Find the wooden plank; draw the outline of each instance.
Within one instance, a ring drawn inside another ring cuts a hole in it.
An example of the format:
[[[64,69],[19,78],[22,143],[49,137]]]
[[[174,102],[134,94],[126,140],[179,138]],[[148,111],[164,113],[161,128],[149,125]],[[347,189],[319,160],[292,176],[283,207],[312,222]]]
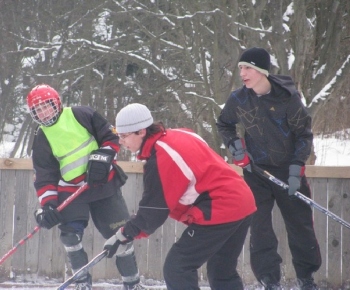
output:
[[[327,275],[328,247],[328,219],[326,215],[318,210],[313,209],[314,217],[314,223],[315,233],[319,244],[322,260],[322,264],[319,270],[315,273],[314,278],[317,283],[326,282]],[[317,203],[325,208],[328,208],[327,201],[327,179],[323,178],[311,179],[312,181],[311,183],[309,177],[309,182],[311,187],[312,199]]]
[[[0,158],[0,169],[4,169],[21,170],[32,170],[32,160],[29,158]]]
[[[138,162],[132,162],[118,161],[118,165],[127,173],[143,173],[143,167],[145,163],[140,161]]]
[[[176,223],[178,222],[170,218],[168,218],[164,224],[163,226],[163,230],[162,247],[160,254],[161,254],[161,278],[163,281],[163,266],[167,255],[170,249],[173,245],[175,241],[176,235]]]
[[[0,177],[1,178],[0,185],[0,254],[1,258],[11,250],[14,245],[13,240],[13,209],[15,194],[15,188],[14,184],[15,178],[15,171],[5,170],[0,170]],[[1,280],[10,277],[10,272],[11,260],[14,254],[16,256],[16,252],[7,258],[7,259],[0,267],[0,276]]]
[[[14,203],[15,207],[14,224],[14,241],[17,242],[28,235],[27,231],[28,209],[27,205],[28,201],[28,190],[27,190],[29,175],[23,171],[15,171],[16,175],[15,179],[16,179],[13,185],[15,188],[15,199]],[[12,260],[12,268],[15,273],[22,276],[26,273],[26,267],[25,263],[26,259],[26,251],[27,243],[25,243],[19,247],[17,251]]]
[[[341,178],[350,179],[350,166],[324,166],[306,165],[306,175],[310,178],[316,177],[321,178]],[[32,170],[32,162],[31,158],[0,158],[0,169],[21,170]],[[125,161],[118,161],[118,163],[126,173],[143,173],[143,168],[144,162],[140,161],[133,162]],[[239,174],[242,175],[242,168],[239,167],[232,164],[229,165]]]
[[[39,241],[38,245],[39,251],[39,260],[40,262],[38,268],[38,274],[43,277],[50,277],[53,269],[54,269],[53,264],[54,263],[56,262],[52,260],[53,253],[53,249],[57,251],[56,242],[53,238],[53,230],[48,230],[44,228],[42,228],[38,233],[39,237]]]
[[[37,279],[38,273],[38,266],[40,262],[39,259],[39,235],[37,232],[33,237],[27,240],[26,245],[27,243],[26,252],[26,261],[27,275],[31,276],[27,279],[31,281]],[[28,177],[26,183],[27,181],[27,189],[24,189],[28,196],[27,209],[28,214],[27,219],[27,233],[32,232],[37,225],[36,221],[34,217],[34,211],[40,207],[37,197],[36,192],[33,185],[33,177],[31,173],[27,172]]]
[[[163,230],[163,226],[161,226],[147,239],[149,239],[148,243],[147,262],[147,271],[148,272],[144,273],[146,278],[151,278],[159,280],[163,279],[162,266],[161,267],[162,260],[161,254],[162,252]]]
[[[328,238],[328,263],[333,266],[328,268],[328,281],[331,285],[340,286],[338,284],[341,280],[341,263],[342,259],[341,250],[341,225],[333,219],[329,218],[328,221],[329,225]],[[342,181],[335,179],[328,179],[328,207],[330,211],[339,216],[341,215],[341,195]]]
[[[95,227],[91,218],[90,216],[89,222],[87,227],[85,228],[84,233],[82,240],[82,244],[84,249],[87,254],[88,260],[89,261],[96,255],[100,252],[102,251],[102,246],[99,250],[99,252],[95,252],[93,247],[94,243],[94,237],[95,235],[96,239],[101,239],[101,235]],[[93,275],[94,269],[93,269],[89,272]]]
[[[59,229],[56,225],[55,227],[49,230],[52,235],[52,255],[46,258],[51,258],[52,262],[51,267],[51,272],[49,276],[49,277],[54,278],[60,278],[64,277],[65,273],[66,252],[62,243],[60,239],[60,231]],[[46,229],[41,229],[44,230]]]
[[[310,166],[306,166],[306,176],[309,178],[313,177],[322,178],[350,178],[350,167],[348,166],[318,166],[308,165]]]
[[[93,227],[93,236],[91,241],[88,241],[91,243],[92,249],[92,254],[93,255],[89,256],[89,261],[103,251],[103,246],[105,242],[106,241],[95,227],[93,224],[92,219],[89,223],[89,227]],[[103,259],[99,263],[94,266],[91,272],[93,279],[93,280],[104,279],[106,276],[107,258]],[[109,266],[114,269],[114,276],[116,276],[118,271],[117,272],[116,266],[113,259],[107,259],[109,260],[113,260],[113,261],[111,261],[113,265]]]
[[[350,266],[350,229],[346,228],[347,227],[342,227],[342,284],[349,283],[350,279],[350,270],[349,272]],[[342,198],[342,217],[345,221],[350,222],[350,180],[343,180],[342,186],[343,185],[341,194]]]
[[[30,158],[0,158],[0,171],[1,169],[14,170],[32,170],[33,168],[32,159]],[[130,173],[141,173],[143,172],[143,168],[144,162],[138,161],[136,162],[118,161],[118,165],[122,167],[125,172]]]
[[[136,213],[137,212],[139,203],[142,197],[143,189],[143,174],[128,173],[128,178],[126,183],[122,188],[122,190],[123,196],[126,202],[130,215],[132,215]]]
[[[123,195],[127,205],[130,215],[136,214],[139,204],[140,199],[141,201],[143,190],[143,174],[128,173],[128,179],[126,183],[122,188]],[[135,255],[139,270],[140,273],[144,274],[148,272],[147,259],[148,241],[147,237],[142,239],[134,241]]]

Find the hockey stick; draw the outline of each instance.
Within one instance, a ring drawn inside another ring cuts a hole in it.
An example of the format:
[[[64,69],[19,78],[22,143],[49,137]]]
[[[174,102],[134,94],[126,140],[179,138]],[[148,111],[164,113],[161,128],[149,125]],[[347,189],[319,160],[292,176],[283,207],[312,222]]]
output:
[[[301,193],[297,191],[294,195],[309,205],[317,209],[341,224],[349,229],[350,229],[350,224],[325,208],[318,204],[314,201]],[[253,167],[254,170],[274,183],[287,190],[289,186],[285,183],[271,174],[267,171],[262,169],[255,165]]]
[[[22,245],[29,239],[37,232],[39,231],[41,227],[40,226],[36,226],[33,230],[33,231],[29,233],[23,238],[10,250],[0,259],[0,265],[10,256],[17,250],[20,245]],[[58,212],[62,210],[69,204],[84,191],[88,188],[88,184],[84,183],[83,185],[79,187],[76,191],[60,204],[57,208]]]
[[[71,284],[76,281],[80,278],[87,274],[90,268],[91,268],[105,257],[107,256],[108,252],[109,251],[105,250],[103,251],[92,259],[91,261],[80,269],[72,276],[59,286],[56,290],[62,290],[69,286]]]

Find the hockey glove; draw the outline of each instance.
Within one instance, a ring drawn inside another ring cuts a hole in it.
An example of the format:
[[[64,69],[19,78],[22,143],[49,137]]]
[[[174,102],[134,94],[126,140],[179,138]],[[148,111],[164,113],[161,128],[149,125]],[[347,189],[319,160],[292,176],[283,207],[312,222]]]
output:
[[[305,172],[305,166],[295,165],[290,165],[289,167],[289,171],[288,186],[289,184],[288,192],[289,196],[291,196],[295,195],[296,191],[300,189],[301,183],[301,179]]]
[[[119,256],[121,255],[129,248],[128,244],[133,240],[128,238],[123,235],[123,228],[120,228],[115,235],[114,235],[105,242],[104,247],[103,249],[108,251],[108,256],[106,257],[111,258],[115,255]]]
[[[252,172],[251,168],[250,159],[251,159],[250,155],[246,149],[246,147],[245,142],[243,138],[239,138],[234,141],[232,140],[229,145],[229,150],[233,156],[233,163],[238,166],[249,171],[250,172]]]
[[[44,206],[40,209],[37,209],[34,213],[35,218],[39,226],[48,229],[50,229],[61,222],[62,220],[62,216],[60,212],[55,208],[53,208],[50,206]]]
[[[98,149],[93,151],[90,155],[87,167],[86,177],[86,181],[89,186],[96,186],[105,184],[108,180],[108,178],[112,163],[116,153],[113,149]]]

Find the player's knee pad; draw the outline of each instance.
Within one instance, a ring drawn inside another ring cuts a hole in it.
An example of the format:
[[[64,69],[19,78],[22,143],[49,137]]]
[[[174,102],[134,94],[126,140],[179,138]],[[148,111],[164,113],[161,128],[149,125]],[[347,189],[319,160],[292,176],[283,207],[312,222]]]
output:
[[[123,252],[119,254],[117,254],[116,259],[116,265],[118,270],[122,277],[123,283],[128,284],[135,284],[139,282],[140,280],[139,273],[138,269],[134,252],[134,247],[132,242],[127,244],[127,249]]]
[[[62,232],[60,236],[60,238],[63,244],[71,265],[73,272],[75,272],[88,263],[88,258],[86,253],[83,248],[81,241],[82,236],[81,234],[66,232]]]
[[[82,236],[82,234],[70,232],[61,232],[60,237],[61,241],[65,247],[73,247],[78,245],[81,244]]]

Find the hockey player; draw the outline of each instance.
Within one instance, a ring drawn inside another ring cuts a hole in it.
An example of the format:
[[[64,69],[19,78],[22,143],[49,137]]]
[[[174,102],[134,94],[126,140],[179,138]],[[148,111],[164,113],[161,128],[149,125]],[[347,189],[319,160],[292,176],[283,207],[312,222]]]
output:
[[[115,234],[120,227],[124,225],[129,215],[120,187],[124,184],[123,173],[116,170],[115,158],[119,150],[118,137],[110,130],[111,126],[100,114],[88,107],[79,106],[63,108],[61,102],[59,94],[50,86],[43,84],[33,88],[27,96],[27,103],[32,119],[40,125],[37,131],[32,148],[32,157],[35,174],[34,184],[41,207],[35,211],[35,217],[39,226],[48,229],[60,223],[60,239],[67,253],[73,272],[75,272],[88,263],[88,257],[82,245],[84,230],[88,223],[90,214],[95,225],[104,238],[108,239]],[[131,242],[128,253],[121,256],[116,256],[116,265],[122,277],[124,289],[143,289],[139,284],[139,274]],[[85,180],[88,184],[89,188],[74,200],[59,213],[56,209],[65,199],[82,185]],[[91,274],[87,275],[76,282],[76,289],[87,290],[92,289]]]
[[[250,223],[252,214],[256,209],[255,202],[251,191],[244,181],[220,156],[213,151],[203,139],[192,131],[187,129],[165,129],[161,123],[153,123],[153,118],[148,108],[143,105],[135,103],[122,108],[116,118],[116,127],[122,146],[134,153],[138,152],[138,158],[147,161],[144,167],[144,190],[136,216],[126,223],[114,236],[107,240],[104,246],[109,252],[109,257],[122,252],[127,248],[124,244],[136,239],[148,236],[164,223],[168,216],[176,220],[188,225],[180,238],[171,248],[167,255],[163,269],[167,290],[199,290],[197,269],[206,262],[209,283],[212,289],[227,289],[244,290],[242,281],[236,270],[237,259],[241,252]]]
[[[289,76],[275,75],[269,75],[270,61],[270,55],[265,49],[254,47],[244,51],[239,60],[240,75],[244,85],[231,93],[218,119],[217,126],[225,144],[233,155],[235,164],[243,168],[244,178],[254,193],[258,209],[253,218],[251,226],[250,251],[251,267],[256,277],[267,289],[272,290],[282,289],[280,285],[280,264],[282,260],[277,251],[278,241],[273,229],[271,216],[274,203],[278,205],[285,223],[288,236],[288,240],[300,289],[305,290],[314,290],[318,288],[313,279],[312,274],[319,269],[321,262],[319,246],[315,235],[311,208],[301,200],[292,196],[298,190],[309,198],[311,194],[304,172],[305,163],[311,151],[313,135],[311,131],[311,118],[308,114],[293,81]],[[254,164],[271,173],[289,185],[288,192],[275,185],[254,171]],[[245,130],[244,136],[239,136],[236,126],[239,122]]]

